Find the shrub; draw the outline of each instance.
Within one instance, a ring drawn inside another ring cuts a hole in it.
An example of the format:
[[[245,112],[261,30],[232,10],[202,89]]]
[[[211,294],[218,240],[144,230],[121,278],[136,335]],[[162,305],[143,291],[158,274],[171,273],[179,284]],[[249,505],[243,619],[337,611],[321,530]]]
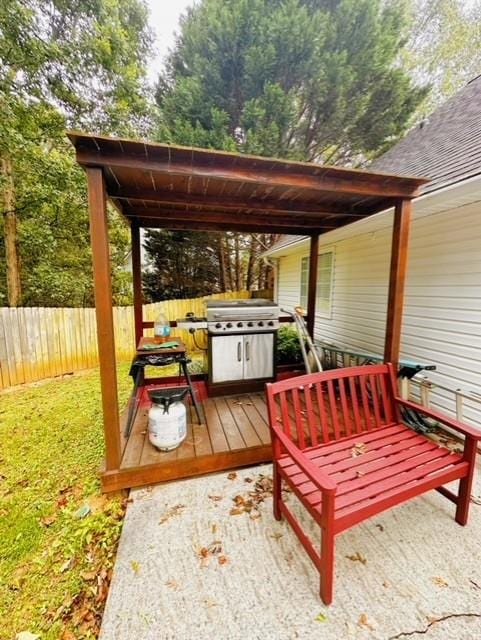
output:
[[[285,326],[280,328],[278,332],[277,349],[277,364],[296,364],[302,362],[302,354],[300,346],[299,339],[297,332],[293,327]]]

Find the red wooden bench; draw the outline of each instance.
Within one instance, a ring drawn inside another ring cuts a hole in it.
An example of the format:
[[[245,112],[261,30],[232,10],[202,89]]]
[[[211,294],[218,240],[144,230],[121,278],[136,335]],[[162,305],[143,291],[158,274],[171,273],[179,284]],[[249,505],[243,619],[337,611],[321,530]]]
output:
[[[266,385],[274,461],[274,516],[278,520],[285,516],[320,573],[320,595],[325,604],[331,604],[333,589],[334,542],[337,534],[372,516],[432,489],[436,489],[457,505],[455,519],[462,526],[467,522],[477,445],[481,432],[441,414],[398,397],[394,368],[390,365],[375,365],[341,369],[302,376]],[[465,436],[463,455],[454,453],[403,424],[400,411],[401,406],[410,407]],[[289,486],[321,528],[321,551],[320,555],[282,498],[282,480]],[[441,485],[460,478],[459,489],[457,495]]]

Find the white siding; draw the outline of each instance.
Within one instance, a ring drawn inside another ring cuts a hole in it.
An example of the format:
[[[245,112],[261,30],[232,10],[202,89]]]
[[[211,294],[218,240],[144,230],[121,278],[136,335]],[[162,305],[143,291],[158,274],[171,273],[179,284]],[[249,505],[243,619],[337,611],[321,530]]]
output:
[[[438,213],[415,217],[412,228],[401,350],[401,358],[437,365],[437,371],[428,373],[432,380],[450,387],[481,393],[481,206],[480,202]],[[372,232],[364,226],[361,234],[343,238],[333,243],[331,234],[325,237],[330,244],[321,245],[321,249],[335,246],[335,259],[332,316],[330,320],[316,315],[315,337],[341,346],[382,354],[385,330],[392,219],[392,213],[385,213],[381,229],[378,219]],[[299,301],[300,275],[300,260],[308,251],[305,244],[298,252],[279,259],[279,301],[282,306],[293,308]],[[438,391],[434,399],[439,408],[452,412],[455,404],[444,394]],[[471,422],[481,424],[481,409],[470,408],[467,402],[466,418]]]

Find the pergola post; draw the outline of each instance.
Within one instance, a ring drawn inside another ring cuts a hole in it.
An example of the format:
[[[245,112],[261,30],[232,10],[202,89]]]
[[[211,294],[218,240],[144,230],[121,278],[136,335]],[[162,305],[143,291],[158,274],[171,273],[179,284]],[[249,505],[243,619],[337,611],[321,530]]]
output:
[[[313,336],[314,330],[317,287],[318,258],[319,250],[319,235],[312,235],[310,241],[309,270],[307,305],[307,328],[310,335]]]
[[[412,204],[410,199],[402,199],[397,202],[395,208],[392,237],[391,262],[390,268],[388,302],[384,354],[384,361],[398,364],[399,360],[405,285],[407,269],[409,236],[412,210]]]
[[[131,236],[133,288],[134,323],[135,327],[135,341],[137,346],[143,334],[143,321],[142,298],[141,263],[140,229],[138,225],[132,223],[131,228]]]
[[[105,459],[107,471],[120,468],[120,436],[117,383],[112,298],[112,291],[110,270],[108,228],[105,185],[102,168],[87,167],[88,199],[90,223],[97,331],[104,429],[106,450]]]

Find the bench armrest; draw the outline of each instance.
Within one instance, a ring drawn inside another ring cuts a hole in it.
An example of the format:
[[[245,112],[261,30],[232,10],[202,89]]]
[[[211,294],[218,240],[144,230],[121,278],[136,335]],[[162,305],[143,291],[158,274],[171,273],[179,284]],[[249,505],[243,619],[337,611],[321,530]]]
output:
[[[326,474],[312,463],[306,455],[277,427],[271,426],[273,436],[279,440],[281,444],[293,460],[314,485],[318,487],[321,491],[329,493],[335,493],[338,485]]]
[[[408,408],[421,413],[431,418],[440,422],[467,437],[477,440],[481,440],[481,431],[475,428],[460,422],[447,416],[444,414],[431,409],[413,402],[397,397],[395,399],[397,403]]]

